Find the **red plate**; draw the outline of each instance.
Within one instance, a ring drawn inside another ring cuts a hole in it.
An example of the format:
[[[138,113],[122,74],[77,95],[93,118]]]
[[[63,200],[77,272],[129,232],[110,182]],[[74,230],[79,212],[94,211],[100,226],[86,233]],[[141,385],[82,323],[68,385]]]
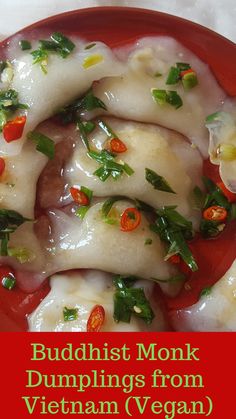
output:
[[[236,45],[230,41],[208,29],[184,19],[161,13],[144,9],[113,7],[100,7],[98,8],[84,9],[61,14],[41,21],[26,28],[20,32],[27,40],[27,35],[34,30],[60,31],[69,35],[73,34],[85,38],[89,41],[100,40],[112,47],[132,42],[136,39],[148,35],[167,35],[173,37],[196,54],[199,58],[208,63],[217,80],[229,96],[236,96]],[[16,289],[10,292],[0,287],[0,302],[1,306],[0,321],[0,331],[13,331],[26,330],[26,321],[23,316],[35,307],[47,291],[46,287],[33,295],[27,295]],[[3,54],[8,40],[6,40],[0,44],[0,59]]]

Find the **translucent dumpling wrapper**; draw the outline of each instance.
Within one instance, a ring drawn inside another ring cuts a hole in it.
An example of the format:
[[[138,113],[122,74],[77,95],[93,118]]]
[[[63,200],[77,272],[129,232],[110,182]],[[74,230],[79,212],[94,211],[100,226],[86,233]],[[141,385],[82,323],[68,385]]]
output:
[[[222,105],[222,102],[225,98],[225,94],[217,83],[206,64],[172,38],[166,37],[150,37],[139,40],[134,46],[121,48],[117,53],[119,57],[128,63],[126,73],[119,77],[106,78],[94,86],[94,93],[106,104],[109,114],[122,118],[144,122],[155,123],[177,131],[188,137],[190,141],[198,147],[203,155],[207,157],[208,142],[207,133],[204,122],[206,116]],[[181,82],[173,85],[167,85],[166,82],[170,68],[178,62],[188,63],[197,74],[198,85],[186,91],[183,87]],[[168,104],[160,105],[154,101],[151,92],[153,88],[175,91],[182,97],[183,105],[178,110]],[[210,90],[211,94],[205,94]]]
[[[193,209],[192,198],[192,192],[195,186],[200,183],[202,166],[202,159],[197,149],[192,148],[190,144],[180,135],[165,129],[151,125],[119,120],[112,118],[105,118],[101,121],[105,121],[127,148],[124,153],[117,154],[116,162],[127,163],[135,172],[130,176],[124,173],[115,181],[111,176],[103,183],[94,173],[100,165],[87,155],[87,150],[81,141],[77,141],[74,153],[65,170],[66,181],[70,185],[84,185],[93,191],[94,196],[101,197],[120,195],[143,201],[155,208],[170,205],[176,205],[181,214],[196,221],[196,213]],[[150,169],[163,178],[175,193],[166,192],[154,189],[153,185],[145,179],[145,168]],[[99,152],[108,146],[107,136],[99,126],[90,136],[90,148]]]
[[[210,135],[209,146],[209,153],[210,159],[213,164],[219,165],[219,169],[220,175],[225,185],[231,192],[236,193],[236,119],[230,113],[224,112],[217,112],[207,117],[206,125],[209,130]]]
[[[162,331],[166,330],[166,323],[160,308],[155,300],[153,293],[153,284],[148,281],[137,281],[134,287],[142,287],[149,302],[154,312],[155,316],[151,324],[147,325],[142,319],[139,319],[133,315],[130,323],[119,322],[115,322],[113,317],[114,305],[113,299],[115,290],[112,284],[112,276],[103,272],[97,271],[90,270],[65,274],[55,275],[50,279],[51,290],[34,312],[28,317],[29,331],[80,332],[85,332],[87,329],[87,322],[90,314],[95,305],[102,305],[105,311],[105,320],[100,331],[109,332],[113,332]],[[64,321],[63,312],[64,307],[76,309],[78,314],[76,319],[71,321]]]
[[[112,51],[104,44],[97,41],[92,49],[85,49],[87,44],[83,41],[73,40],[77,46],[74,50],[65,60],[59,54],[50,54],[46,68],[48,73],[45,74],[39,64],[33,64],[33,58],[30,52],[23,52],[18,49],[16,53],[15,43],[15,39],[13,49],[9,51],[9,56],[12,60],[14,76],[9,88],[16,90],[19,96],[19,102],[28,105],[29,108],[22,112],[27,115],[27,120],[22,138],[20,140],[7,143],[4,139],[2,134],[0,134],[0,155],[18,154],[25,140],[27,132],[34,130],[37,125],[53,115],[70,102],[84,94],[91,86],[93,81],[108,76],[114,76],[122,74],[124,70],[123,64],[118,61]],[[85,68],[84,65],[87,59],[94,55],[100,55],[103,59],[95,64]],[[38,43],[33,43],[33,49],[38,48]]]

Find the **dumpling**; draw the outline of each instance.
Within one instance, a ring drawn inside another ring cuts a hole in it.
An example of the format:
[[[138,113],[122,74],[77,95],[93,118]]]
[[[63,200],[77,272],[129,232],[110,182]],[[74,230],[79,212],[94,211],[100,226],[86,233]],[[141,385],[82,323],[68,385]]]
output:
[[[27,121],[25,126],[24,133],[32,130],[41,122],[52,116],[57,111],[62,107],[84,94],[90,87],[94,80],[98,80],[103,77],[120,75],[123,71],[123,67],[122,63],[118,62],[110,49],[103,43],[97,42],[92,49],[85,49],[86,42],[75,40],[76,48],[65,60],[57,54],[50,54],[47,67],[47,74],[44,74],[39,64],[33,64],[33,56],[28,52],[18,52],[16,59],[16,49],[13,48],[14,54],[10,49],[9,58],[13,58],[12,62],[14,73],[14,77],[10,87],[18,92],[20,102],[29,106],[27,112]],[[24,134],[21,140],[15,141],[8,144],[0,133],[0,155],[11,154],[18,154],[24,141]],[[84,60],[89,57],[96,54],[101,56],[102,60],[98,63],[87,68],[83,68]],[[34,42],[34,48],[39,47]]]
[[[128,67],[126,73],[119,77],[112,77],[102,80],[94,85],[94,93],[106,104],[109,114],[122,118],[143,122],[156,123],[186,135],[200,150],[203,155],[207,158],[207,148],[208,144],[207,133],[204,124],[205,117],[220,107],[226,95],[216,82],[208,67],[189,51],[172,38],[164,37],[145,38],[138,41],[134,47],[121,49],[116,53],[124,60],[128,58]],[[177,62],[189,63],[197,74],[199,84],[192,89],[185,91],[180,83],[173,85],[166,85],[166,80],[171,66],[175,66]],[[177,109],[169,105],[160,106],[153,100],[151,92],[152,88],[175,91],[180,95],[183,101],[183,106]]]
[[[91,189],[96,197],[100,197],[118,195],[123,195],[135,199],[141,200],[156,208],[169,205],[177,205],[180,213],[187,217],[191,217],[194,213],[192,208],[191,195],[192,191],[201,178],[202,160],[198,150],[192,148],[188,142],[181,136],[165,129],[146,124],[124,121],[111,118],[102,119],[107,123],[127,147],[127,151],[118,155],[115,161],[121,160],[129,165],[135,172],[130,176],[124,174],[119,178],[115,180],[109,177],[104,183],[92,173],[99,167],[98,163],[87,156],[87,151],[81,141],[77,141],[76,147],[71,159],[66,167],[65,172],[67,183],[71,185],[83,185]],[[149,168],[165,179],[171,187],[175,193],[164,192],[155,189],[145,178],[145,168]],[[98,128],[90,135],[90,144],[92,149],[100,150],[106,147],[107,136],[103,131]]]
[[[84,268],[97,269],[124,275],[134,275],[145,279],[156,278],[162,280],[168,279],[175,271],[172,265],[164,261],[165,252],[164,247],[157,235],[150,230],[148,221],[143,215],[141,223],[134,231],[126,232],[121,231],[119,225],[112,225],[105,222],[101,213],[102,203],[97,203],[90,208],[82,221],[74,215],[68,215],[58,210],[50,211],[50,216],[52,231],[49,247],[49,258],[48,269],[49,273],[76,268]],[[120,215],[125,209],[130,207],[130,201],[119,201],[113,207]],[[166,292],[173,294],[176,290],[175,286],[164,283],[163,286]],[[147,238],[150,238],[152,242],[149,246],[145,244]]]
[[[114,303],[113,300],[114,290],[112,284],[111,275],[98,271],[87,270],[89,271],[79,271],[75,273],[61,274],[55,275],[50,279],[51,290],[34,312],[28,317],[29,331],[80,332],[85,332],[87,328],[87,322],[91,311],[95,305],[102,305],[105,310],[105,321],[100,331],[108,332],[129,331],[135,332],[138,331],[161,331],[166,330],[166,323],[159,307],[153,296],[153,284],[148,281],[137,281],[134,287],[143,287],[146,295],[150,303],[155,315],[151,325],[146,325],[144,321],[133,316],[130,323],[126,323],[122,322],[116,323],[113,318]],[[63,317],[63,307],[78,309],[78,319],[66,322]]]

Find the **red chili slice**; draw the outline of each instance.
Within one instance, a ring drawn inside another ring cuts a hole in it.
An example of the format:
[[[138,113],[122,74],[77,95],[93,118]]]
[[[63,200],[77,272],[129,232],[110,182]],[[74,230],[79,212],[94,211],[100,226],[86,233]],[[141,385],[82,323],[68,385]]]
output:
[[[228,201],[232,203],[236,202],[236,194],[228,190],[223,182],[218,182],[217,185],[221,190],[222,192],[228,200]]]
[[[121,230],[125,232],[129,232],[132,231],[138,227],[141,221],[141,213],[135,208],[127,208],[122,214],[120,222]]]
[[[87,195],[82,191],[80,189],[73,187],[71,187],[70,190],[70,192],[74,201],[75,202],[80,205],[85,206],[89,204],[89,199]]]
[[[227,213],[226,209],[222,207],[215,205],[217,206],[212,206],[204,210],[203,214],[203,218],[206,220],[213,221],[224,221],[227,217],[228,214]]]
[[[4,173],[5,167],[5,160],[4,159],[0,157],[0,176]]]
[[[127,151],[127,147],[126,146],[121,140],[117,138],[113,138],[112,140],[111,138],[110,144],[110,148],[112,152],[117,153],[122,153],[126,151]]]
[[[178,254],[174,254],[176,255],[172,255],[169,259],[168,257],[168,262],[172,263],[173,264],[180,264],[181,260],[181,258]]]
[[[102,305],[96,305],[92,310],[89,317],[87,324],[87,332],[99,332],[104,322],[105,318],[105,311]]]
[[[23,133],[24,128],[26,121],[26,116],[21,116],[23,117],[17,117],[13,120],[9,121],[4,125],[3,130],[3,136],[4,138],[8,143],[16,140],[20,139]]]
[[[190,74],[191,73],[196,74],[194,70],[191,68],[187,70],[185,70],[180,72],[180,76],[181,78],[185,76],[186,74]]]

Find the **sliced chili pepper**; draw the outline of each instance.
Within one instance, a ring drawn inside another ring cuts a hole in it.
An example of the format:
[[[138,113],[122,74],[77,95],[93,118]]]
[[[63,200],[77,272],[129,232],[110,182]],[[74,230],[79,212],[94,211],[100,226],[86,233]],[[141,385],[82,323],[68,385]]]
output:
[[[9,290],[11,290],[15,285],[16,280],[15,279],[15,274],[12,268],[8,266],[4,265],[6,266],[0,266],[0,281],[3,287]]]
[[[85,206],[87,206],[89,203],[89,199],[87,195],[84,192],[77,188],[73,187],[71,187],[70,190],[70,192],[74,201],[75,202],[80,205]]]
[[[110,150],[115,153],[122,153],[128,150],[126,146],[120,139],[116,138],[112,138],[110,142]]]
[[[125,232],[129,232],[137,228],[139,225],[141,221],[141,213],[135,208],[127,208],[123,213],[120,220],[121,230]]]
[[[90,314],[89,318],[87,322],[87,332],[99,332],[104,322],[105,318],[105,311],[102,305],[95,305]]]
[[[224,221],[227,217],[227,211],[225,208],[215,205],[217,206],[212,206],[204,210],[203,214],[203,218],[206,220],[213,221]]]
[[[176,254],[174,255],[172,255],[169,259],[168,257],[168,262],[172,263],[173,264],[180,264],[181,260],[181,259],[180,255]]]
[[[9,142],[14,141],[20,139],[23,133],[24,128],[26,121],[26,116],[21,116],[23,117],[17,117],[13,120],[9,121],[4,125],[3,130],[3,136],[5,140],[9,143]]]
[[[228,190],[223,182],[218,182],[217,185],[221,190],[225,196],[228,200],[228,201],[232,203],[236,202],[236,194]]]
[[[5,160],[4,159],[0,157],[0,176],[4,173],[5,167]]]

